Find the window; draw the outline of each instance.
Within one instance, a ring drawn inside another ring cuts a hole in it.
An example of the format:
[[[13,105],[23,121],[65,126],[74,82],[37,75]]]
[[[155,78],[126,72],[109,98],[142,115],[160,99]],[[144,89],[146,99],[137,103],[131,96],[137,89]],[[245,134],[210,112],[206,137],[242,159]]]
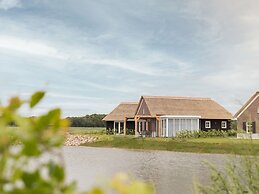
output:
[[[253,126],[252,122],[246,122],[246,132],[248,133],[252,132]]]
[[[259,106],[257,109],[257,113],[259,114]]]
[[[205,128],[211,128],[211,122],[209,121],[205,121]]]
[[[145,112],[144,107],[142,110],[142,113],[144,116]]]
[[[222,121],[221,123],[221,127],[222,129],[226,129],[227,127],[227,121]]]
[[[161,128],[162,128],[161,132],[161,136],[164,137],[166,136],[166,119],[162,119],[161,122]]]

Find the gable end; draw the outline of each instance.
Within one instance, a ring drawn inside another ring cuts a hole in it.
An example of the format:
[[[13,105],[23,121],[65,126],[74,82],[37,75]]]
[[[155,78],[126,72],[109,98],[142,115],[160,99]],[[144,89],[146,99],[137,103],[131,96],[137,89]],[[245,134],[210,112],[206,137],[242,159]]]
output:
[[[255,92],[257,93],[253,95],[246,103],[235,115],[234,117],[237,119],[238,118],[250,107],[259,96],[259,92]]]
[[[145,103],[145,98],[144,100],[143,95],[140,100],[139,105],[138,107],[135,115],[150,115],[150,112],[146,102]]]

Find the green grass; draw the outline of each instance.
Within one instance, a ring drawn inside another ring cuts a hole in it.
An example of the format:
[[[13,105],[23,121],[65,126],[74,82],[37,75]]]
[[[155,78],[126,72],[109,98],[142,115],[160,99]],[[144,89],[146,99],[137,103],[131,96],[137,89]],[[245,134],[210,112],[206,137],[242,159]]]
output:
[[[128,136],[124,137],[125,136],[100,135],[98,141],[93,143],[87,143],[83,146],[104,147],[110,147],[132,149],[155,150],[162,150],[182,152],[208,153],[233,154],[241,154],[239,155],[251,154],[255,152],[255,154],[259,154],[259,140],[246,140],[230,138],[208,138],[186,139],[159,138],[146,138],[144,139],[140,138],[136,138],[132,136]]]
[[[105,134],[105,128],[93,127],[70,127],[69,129],[69,133],[73,134],[86,135],[100,135]]]
[[[196,138],[184,139],[162,138],[147,138],[143,139],[132,136],[105,135],[105,128],[99,128],[77,127],[70,127],[69,131],[71,134],[90,135],[98,136],[98,141],[93,143],[87,143],[82,146],[103,147],[110,147],[130,149],[156,150],[162,150],[182,152],[207,153],[233,154],[238,154],[242,155],[254,153],[258,155],[259,153],[259,140],[249,140],[230,138]]]

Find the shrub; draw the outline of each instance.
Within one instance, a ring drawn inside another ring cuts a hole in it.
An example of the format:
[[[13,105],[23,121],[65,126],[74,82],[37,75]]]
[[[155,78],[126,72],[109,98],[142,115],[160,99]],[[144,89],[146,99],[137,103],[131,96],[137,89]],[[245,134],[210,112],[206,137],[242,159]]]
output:
[[[61,109],[54,109],[40,116],[32,118],[26,118],[19,115],[19,110],[22,105],[27,105],[31,108],[36,106],[44,96],[45,92],[36,92],[28,101],[24,101],[17,97],[12,98],[6,107],[0,107],[0,193],[3,194],[58,194],[71,194],[78,193],[76,189],[76,183],[67,183],[63,164],[64,164],[62,153],[60,148],[63,144],[66,130],[69,124],[67,120],[61,118]],[[123,193],[127,194],[140,193],[154,193],[153,187],[149,184],[131,179],[127,175],[124,174],[115,176],[111,181],[107,182],[112,193]],[[96,187],[85,193],[94,194],[103,194],[105,190],[99,187]],[[42,160],[42,155],[50,155],[49,160]],[[10,127],[8,123],[15,122],[18,127]],[[30,164],[34,164],[32,169]]]
[[[235,120],[231,120],[230,123],[230,129],[235,130],[237,130],[237,121]]]
[[[183,131],[178,131],[176,135],[176,138],[182,138],[180,139],[187,138],[201,138],[218,137],[225,137],[236,136],[237,132],[234,130],[226,130],[228,131],[220,130],[216,130],[202,131],[198,131],[182,130]]]
[[[127,128],[126,131],[126,135],[134,135],[135,134],[135,130],[131,128]],[[108,128],[105,130],[107,135],[114,135],[114,129],[112,128]],[[123,134],[123,131],[120,133]]]
[[[199,183],[194,183],[196,193],[211,194],[217,193],[242,194],[247,193],[254,194],[259,193],[259,164],[258,157],[254,156],[244,156],[232,159],[232,161],[228,162],[223,170],[219,170],[213,165],[207,162],[208,165],[211,172],[210,176],[210,180],[211,184],[206,186]]]

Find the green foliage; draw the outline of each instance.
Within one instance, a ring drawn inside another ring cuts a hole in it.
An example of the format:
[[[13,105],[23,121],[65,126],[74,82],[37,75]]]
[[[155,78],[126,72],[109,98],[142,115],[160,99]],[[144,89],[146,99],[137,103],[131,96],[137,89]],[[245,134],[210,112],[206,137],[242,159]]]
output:
[[[36,92],[28,102],[20,100],[17,96],[11,99],[8,106],[0,108],[0,193],[70,193],[71,188],[73,188],[73,184],[65,184],[64,179],[64,168],[56,162],[50,160],[44,163],[38,162],[37,163],[35,168],[30,167],[30,163],[35,162],[46,152],[52,154],[55,148],[57,148],[63,145],[64,135],[65,128],[68,126],[68,122],[60,118],[61,113],[60,109],[55,109],[51,110],[47,113],[36,118],[26,118],[19,115],[18,112],[19,108],[24,104],[28,103],[30,107],[36,106],[44,96],[44,92]],[[10,128],[8,125],[11,121],[16,123],[20,128]],[[46,171],[46,177],[43,176],[43,171]]]
[[[102,135],[106,134],[106,129],[102,127],[71,127],[69,128],[69,132],[70,134],[85,135]]]
[[[237,133],[236,130],[214,130],[204,131],[198,130],[200,131],[196,131],[182,130],[184,131],[180,131],[176,134],[176,138],[182,139],[187,138],[203,138],[220,137],[231,137],[236,136]]]
[[[126,128],[126,135],[134,135],[135,133],[135,129],[131,128]],[[112,128],[107,128],[105,132],[107,135],[114,135],[114,129]],[[121,132],[122,135],[124,133],[122,129]],[[117,134],[118,132],[118,128],[115,133]]]
[[[154,189],[152,185],[148,185],[142,182],[136,181],[128,176],[129,175],[122,173],[120,173],[113,177],[113,178],[110,182],[110,187],[114,188],[114,191],[116,191],[116,193],[129,194],[149,194],[154,193]]]
[[[41,91],[37,91],[39,92],[34,93],[31,98],[30,103],[30,107],[32,108],[44,97],[45,93],[46,92]]]
[[[131,128],[127,129],[126,130],[126,135],[134,135],[135,133],[135,129]]]
[[[215,193],[224,194],[242,194],[246,193],[253,194],[259,193],[259,164],[258,157],[254,156],[244,156],[242,157],[236,158],[226,164],[224,170],[220,171],[213,165],[211,163],[207,163],[210,169],[211,173],[210,178],[211,184],[207,186],[204,186],[199,183],[195,183],[195,187],[196,193],[209,194],[217,194]]]
[[[231,120],[230,123],[230,129],[233,130],[237,131],[237,120]]]
[[[38,92],[33,94],[29,101],[24,101],[17,97],[11,98],[9,104],[5,107],[0,107],[0,194],[7,194],[73,194],[77,193],[75,182],[67,183],[63,164],[64,163],[62,153],[60,147],[62,146],[69,123],[67,120],[61,118],[61,109],[54,109],[38,117],[27,118],[19,115],[19,108],[23,105],[28,105],[32,108],[38,104],[44,96],[44,92]],[[86,193],[93,194],[104,193],[107,191],[126,194],[141,193],[154,193],[154,189],[151,185],[130,179],[125,176],[127,178],[115,178],[109,181],[109,188],[103,188],[97,187]],[[9,122],[15,122],[18,127],[9,127]],[[43,158],[49,156],[47,160]]]
[[[105,122],[101,120],[107,115],[103,114],[90,114],[92,115],[88,115],[81,117],[70,117],[66,118],[69,119],[71,123],[71,127],[105,127]]]
[[[106,130],[106,134],[109,135],[113,135],[114,133],[114,129],[112,128],[107,128]]]

